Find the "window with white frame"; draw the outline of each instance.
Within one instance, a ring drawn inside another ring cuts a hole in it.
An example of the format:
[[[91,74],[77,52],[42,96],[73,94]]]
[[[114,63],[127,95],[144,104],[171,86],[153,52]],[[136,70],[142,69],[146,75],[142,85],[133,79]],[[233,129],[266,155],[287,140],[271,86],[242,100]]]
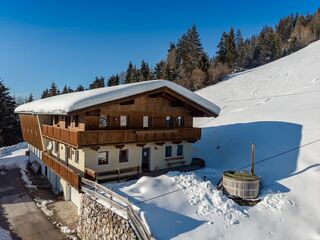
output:
[[[124,115],[121,115],[120,118],[120,125],[121,127],[125,127],[128,126],[128,116]]]
[[[177,148],[177,156],[183,156],[183,145],[178,145]]]
[[[98,153],[98,165],[104,165],[109,164],[109,152],[107,151],[101,151],[99,152]]]
[[[148,128],[149,126],[149,116],[143,116],[143,128]]]
[[[167,157],[171,157],[172,155],[172,146],[166,146],[165,149],[165,155],[166,159]]]
[[[75,163],[77,163],[78,165],[79,161],[79,150],[75,150]]]

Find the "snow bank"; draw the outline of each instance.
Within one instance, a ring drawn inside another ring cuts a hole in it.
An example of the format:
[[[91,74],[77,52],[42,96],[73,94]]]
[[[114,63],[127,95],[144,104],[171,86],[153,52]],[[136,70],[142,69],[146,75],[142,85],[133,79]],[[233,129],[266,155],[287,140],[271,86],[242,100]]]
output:
[[[4,229],[0,226],[0,239],[3,240],[12,240],[10,233],[10,232]]]
[[[64,114],[92,106],[112,101],[146,92],[166,87],[179,94],[210,111],[215,115],[219,115],[220,108],[213,103],[191,91],[170,81],[162,80],[151,80],[153,81],[148,81],[129,84],[124,84],[116,86],[89,90],[61,95],[47,98],[21,105],[15,109],[15,113],[25,113],[48,114]]]
[[[203,128],[202,139],[193,145],[195,157],[203,158],[208,168],[192,173],[170,173],[154,178],[143,177],[137,181],[112,185],[113,190],[129,198],[131,202],[135,202],[144,214],[152,232],[156,238],[165,239],[320,239],[320,209],[319,205],[320,193],[317,189],[320,184],[319,174],[320,170],[320,142],[313,142],[320,138],[320,40],[299,51],[272,63],[244,72],[235,74],[225,81],[198,91],[196,93],[221,106],[222,112],[217,119],[196,119],[194,126]],[[255,172],[262,178],[261,195],[261,202],[253,207],[240,207],[217,191],[215,187],[223,171],[242,168],[250,163],[251,145],[256,142],[256,159]],[[204,180],[205,176],[213,181]]]

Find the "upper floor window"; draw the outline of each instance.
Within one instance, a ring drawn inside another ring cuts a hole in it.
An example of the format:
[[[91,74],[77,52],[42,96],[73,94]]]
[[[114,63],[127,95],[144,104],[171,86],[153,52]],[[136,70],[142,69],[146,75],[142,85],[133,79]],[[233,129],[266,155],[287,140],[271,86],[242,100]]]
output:
[[[172,118],[171,116],[166,116],[165,121],[165,127],[172,127],[173,124],[171,123],[173,123]]]
[[[177,148],[177,156],[183,156],[183,145],[178,145]]]
[[[109,116],[104,115],[100,115],[99,122],[99,127],[101,128],[105,128],[109,126]]]
[[[126,149],[124,150],[120,150],[119,153],[119,162],[121,163],[125,163],[129,161],[128,156],[128,150]]]
[[[58,155],[59,153],[59,143],[55,141],[54,140],[53,148],[53,152]]]
[[[171,157],[172,155],[172,146],[166,146],[165,149],[165,157]]]
[[[178,127],[183,127],[184,125],[184,117],[182,116],[178,116],[176,120],[177,120],[177,123]]]
[[[107,151],[101,151],[103,152],[98,152],[98,165],[104,165],[109,164],[109,152]]]
[[[150,120],[149,116],[143,116],[143,128],[147,128],[151,126],[149,126],[150,124],[149,120]]]
[[[121,115],[120,118],[120,126],[123,127],[127,127],[128,125],[128,116],[124,115]]]

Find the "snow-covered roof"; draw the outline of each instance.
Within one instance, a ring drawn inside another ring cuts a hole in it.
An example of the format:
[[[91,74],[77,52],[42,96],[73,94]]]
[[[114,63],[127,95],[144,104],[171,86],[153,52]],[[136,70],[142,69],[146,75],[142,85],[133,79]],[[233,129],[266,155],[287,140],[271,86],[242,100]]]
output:
[[[116,86],[95,89],[79,92],[64,94],[38,100],[18,106],[15,110],[15,113],[42,114],[57,114],[65,115],[69,113],[93,106],[121,99],[122,98],[133,96],[141,93],[155,90],[166,87],[205,109],[217,117],[220,112],[220,108],[210,101],[187,89],[172,82],[165,80],[151,80],[153,81],[148,81],[129,84],[124,84]]]

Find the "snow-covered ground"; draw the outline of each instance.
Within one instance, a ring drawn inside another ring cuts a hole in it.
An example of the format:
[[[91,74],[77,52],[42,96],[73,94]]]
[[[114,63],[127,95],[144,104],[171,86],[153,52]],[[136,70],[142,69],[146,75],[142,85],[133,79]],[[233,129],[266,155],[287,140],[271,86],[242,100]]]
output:
[[[144,177],[136,181],[117,184],[112,184],[112,189],[126,196],[140,208],[152,232],[157,239],[291,239],[320,239],[320,79],[320,40],[291,55],[269,64],[237,74],[218,84],[202,89],[197,93],[219,105],[223,111],[217,119],[196,119],[195,126],[203,128],[202,139],[194,145],[194,156],[204,158],[208,167],[190,174],[173,172],[154,178]],[[253,207],[241,207],[221,194],[215,187],[222,171],[229,169],[240,169],[250,163],[251,147],[253,141],[256,145],[256,174],[262,177],[261,202]]]

